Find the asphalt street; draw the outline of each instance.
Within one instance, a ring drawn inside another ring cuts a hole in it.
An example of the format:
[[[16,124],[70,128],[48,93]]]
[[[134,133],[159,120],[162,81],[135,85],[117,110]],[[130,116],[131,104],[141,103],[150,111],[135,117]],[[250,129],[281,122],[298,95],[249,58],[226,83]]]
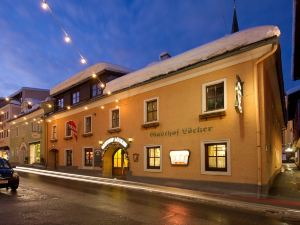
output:
[[[120,188],[116,187],[73,181],[41,176],[33,174],[21,173],[21,180],[19,189],[15,192],[4,189],[0,189],[0,225],[33,225],[37,224],[42,225],[56,225],[61,224],[68,225],[125,224],[135,225],[150,224],[154,225],[164,224],[169,225],[173,224],[192,225],[248,225],[252,224],[275,225],[293,225],[300,224],[300,222],[296,222],[282,221],[251,213],[204,205],[191,201],[161,196],[154,194]]]

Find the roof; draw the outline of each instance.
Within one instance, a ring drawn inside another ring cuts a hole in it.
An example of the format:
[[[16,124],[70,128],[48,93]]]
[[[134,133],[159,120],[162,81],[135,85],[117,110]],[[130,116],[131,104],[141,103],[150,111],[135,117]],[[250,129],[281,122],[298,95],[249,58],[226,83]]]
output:
[[[195,64],[232,51],[257,42],[275,37],[280,37],[280,29],[276,26],[260,26],[241,31],[224,37],[206,44],[183,53],[176,56],[148,66],[136,71],[127,74],[123,76],[113,80],[107,83],[104,92],[105,93],[121,90],[146,81],[162,75],[165,75],[179,70]]]
[[[32,87],[23,87],[21,88],[15,92],[10,95],[9,96],[9,97],[13,97],[26,90],[35,91],[49,91],[49,89],[34,88]]]
[[[103,62],[94,65],[70,77],[64,81],[53,87],[50,91],[50,95],[53,95],[74,85],[90,77],[94,73],[99,73],[106,70],[109,71],[124,73],[127,73],[131,71],[127,68],[112,64],[108,63],[103,63]]]

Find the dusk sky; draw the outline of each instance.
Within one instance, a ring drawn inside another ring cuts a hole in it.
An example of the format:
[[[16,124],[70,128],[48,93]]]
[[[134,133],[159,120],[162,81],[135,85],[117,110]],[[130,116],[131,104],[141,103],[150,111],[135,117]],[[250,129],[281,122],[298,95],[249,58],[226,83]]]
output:
[[[47,0],[57,18],[71,36],[73,43],[88,60],[88,65],[79,64],[80,59],[74,47],[64,43],[62,31],[50,13],[41,9],[39,0],[0,0],[0,96],[6,96],[23,86],[42,88],[50,88],[87,67],[99,62],[108,62],[124,66],[133,69],[138,69],[158,60],[159,54],[164,51],[168,51],[173,56],[229,34],[231,30],[233,7],[233,0],[109,0]],[[277,25],[281,31],[282,63],[286,90],[300,84],[300,82],[294,82],[291,78],[292,24],[292,0],[237,0],[237,13],[240,30],[261,25]]]

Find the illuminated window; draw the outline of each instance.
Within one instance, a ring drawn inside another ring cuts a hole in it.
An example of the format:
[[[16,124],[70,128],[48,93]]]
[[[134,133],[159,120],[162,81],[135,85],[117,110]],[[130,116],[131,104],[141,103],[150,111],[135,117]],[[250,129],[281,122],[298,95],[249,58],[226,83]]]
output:
[[[40,144],[39,142],[37,143],[33,143],[29,145],[30,153],[29,152],[30,159],[29,163],[31,164],[36,163],[40,163],[41,153],[40,148]]]
[[[85,148],[84,150],[85,160],[84,165],[87,166],[93,166],[93,159],[94,155],[93,150],[92,148]]]
[[[153,98],[155,99],[146,100],[145,103],[145,119],[145,123],[157,122],[158,120],[158,98]]]
[[[78,90],[76,93],[75,91],[72,95],[72,104],[76,104],[79,103],[80,99],[80,94]]]
[[[92,118],[91,116],[87,116],[85,117],[84,118],[84,133],[91,133],[92,131]]]
[[[146,148],[147,158],[147,169],[160,169],[161,167],[161,150],[160,146],[155,146],[153,147],[148,147]]]
[[[222,111],[226,110],[226,80],[225,79],[221,80],[220,80],[204,84],[203,83],[202,90],[202,112],[205,113],[209,112]]]
[[[119,128],[120,126],[120,120],[119,113],[119,109],[115,109],[111,111],[111,128]]]
[[[223,143],[211,143],[205,144],[205,169],[208,171],[227,171],[227,143],[225,142]]]

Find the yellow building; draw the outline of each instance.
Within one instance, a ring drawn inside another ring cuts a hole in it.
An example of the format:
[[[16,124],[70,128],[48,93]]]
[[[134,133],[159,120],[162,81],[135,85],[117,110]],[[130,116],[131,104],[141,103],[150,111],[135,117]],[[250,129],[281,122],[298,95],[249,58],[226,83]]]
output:
[[[196,48],[174,57],[165,54],[161,55],[161,60],[137,71],[132,72],[120,67],[103,63],[97,64],[63,82],[50,90],[53,99],[48,110],[48,151],[47,161],[49,167],[67,167],[98,170],[104,177],[121,176],[136,176],[146,178],[176,179],[181,182],[194,181],[200,185],[206,183],[216,186],[255,191],[266,192],[274,177],[281,167],[281,148],[282,144],[281,131],[285,125],[284,116],[283,86],[279,40],[280,31],[277,27],[265,26],[241,31]]]

